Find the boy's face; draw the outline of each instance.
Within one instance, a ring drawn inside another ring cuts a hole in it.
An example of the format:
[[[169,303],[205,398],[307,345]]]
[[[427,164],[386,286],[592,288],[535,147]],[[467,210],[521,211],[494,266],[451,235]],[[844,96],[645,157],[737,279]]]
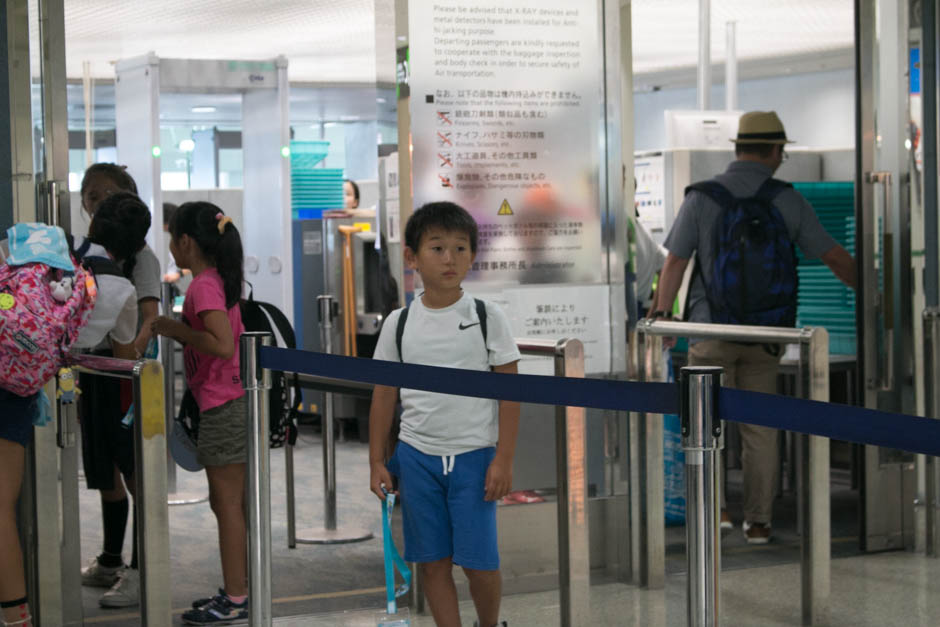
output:
[[[475,255],[471,250],[470,236],[462,232],[450,231],[438,228],[432,228],[422,235],[417,252],[406,247],[405,254],[407,263],[420,274],[426,289],[438,290],[458,288],[471,268]]]

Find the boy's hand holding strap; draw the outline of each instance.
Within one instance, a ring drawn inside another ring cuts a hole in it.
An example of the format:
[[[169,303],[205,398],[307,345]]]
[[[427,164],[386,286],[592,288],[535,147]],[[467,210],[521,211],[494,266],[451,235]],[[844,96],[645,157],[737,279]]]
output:
[[[387,614],[397,614],[396,598],[402,596],[408,592],[412,577],[410,570],[398,551],[391,534],[391,519],[395,502],[396,494],[388,492],[382,506],[382,516],[384,560],[386,582]],[[399,571],[404,581],[402,585],[396,589],[394,572],[395,568]]]

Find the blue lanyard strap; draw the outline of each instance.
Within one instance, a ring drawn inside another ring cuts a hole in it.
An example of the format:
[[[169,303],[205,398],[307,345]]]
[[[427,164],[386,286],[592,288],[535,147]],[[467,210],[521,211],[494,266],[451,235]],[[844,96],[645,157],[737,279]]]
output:
[[[412,576],[410,570],[395,546],[391,531],[391,519],[395,502],[395,497],[394,493],[387,493],[385,501],[382,505],[382,516],[384,559],[386,586],[387,614],[397,614],[396,598],[404,595],[409,591]],[[394,572],[397,568],[404,581],[396,590]]]

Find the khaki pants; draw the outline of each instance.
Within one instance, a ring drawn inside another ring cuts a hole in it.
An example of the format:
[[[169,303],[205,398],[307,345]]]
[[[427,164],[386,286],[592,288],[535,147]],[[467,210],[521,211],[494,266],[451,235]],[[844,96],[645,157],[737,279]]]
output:
[[[779,468],[778,429],[739,423],[738,427],[741,435],[743,480],[743,506],[745,521],[771,524],[773,502]],[[767,393],[776,393],[776,378],[779,358],[768,353],[762,345],[743,345],[725,341],[709,340],[691,345],[689,349],[689,364],[695,366],[719,366],[723,368],[723,386],[732,388]],[[722,472],[721,503],[722,509],[726,509],[726,502],[723,486],[724,482]]]

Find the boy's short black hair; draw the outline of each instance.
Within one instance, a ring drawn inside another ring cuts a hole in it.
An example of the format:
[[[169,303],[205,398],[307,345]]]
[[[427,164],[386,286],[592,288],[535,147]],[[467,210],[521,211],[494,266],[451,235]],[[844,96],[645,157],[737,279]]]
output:
[[[413,251],[417,253],[422,236],[430,229],[438,228],[448,231],[463,233],[469,238],[472,253],[477,252],[478,227],[473,217],[462,207],[452,202],[443,201],[427,203],[414,212],[407,222],[405,229],[405,245]]]

